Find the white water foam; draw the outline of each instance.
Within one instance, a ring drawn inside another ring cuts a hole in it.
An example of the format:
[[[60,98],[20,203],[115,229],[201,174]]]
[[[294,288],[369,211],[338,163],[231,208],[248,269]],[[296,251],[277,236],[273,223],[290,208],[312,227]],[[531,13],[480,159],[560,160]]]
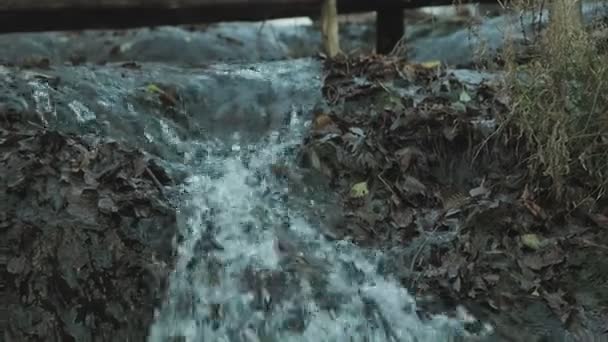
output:
[[[295,133],[303,126],[295,121],[289,133],[290,140],[281,142],[276,132],[265,141],[254,146],[244,146],[227,142],[226,155],[222,157],[210,156],[198,166],[199,172],[189,178],[184,187],[189,194],[180,211],[179,218],[182,238],[178,248],[177,266],[171,276],[167,296],[150,331],[149,341],[337,341],[446,341],[459,324],[455,321],[441,316],[423,323],[415,313],[415,301],[397,281],[382,277],[376,270],[376,263],[382,255],[369,255],[347,241],[328,242],[321,233],[322,227],[313,227],[303,213],[287,206],[284,195],[290,193],[266,171],[286,150],[301,142],[301,136]]]

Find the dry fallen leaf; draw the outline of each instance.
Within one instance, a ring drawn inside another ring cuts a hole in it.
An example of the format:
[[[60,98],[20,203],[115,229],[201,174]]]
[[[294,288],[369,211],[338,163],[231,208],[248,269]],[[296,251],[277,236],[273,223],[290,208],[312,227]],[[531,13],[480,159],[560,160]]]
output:
[[[393,220],[395,224],[398,228],[405,228],[410,225],[413,221],[414,217],[414,211],[408,208],[404,208],[406,209],[399,209],[393,210],[391,215]]]
[[[401,184],[401,190],[408,194],[424,194],[427,190],[425,185],[413,176],[405,176],[405,177]]]
[[[18,274],[22,272],[25,267],[26,263],[26,260],[21,256],[22,257],[13,258],[7,263],[6,268],[7,272],[13,274]]]
[[[540,240],[536,234],[525,234],[520,237],[520,238],[523,245],[531,249],[536,250],[540,249],[542,246],[542,244]]]
[[[455,291],[459,293],[461,290],[462,286],[460,277],[457,277],[455,281],[454,281],[452,285],[454,290]]]
[[[463,103],[467,103],[471,101],[472,99],[470,95],[463,89],[459,96],[459,101]]]
[[[570,316],[571,312],[570,304],[563,298],[566,294],[563,290],[559,289],[557,292],[552,293],[542,290],[542,296],[549,306],[553,311],[560,319],[564,324]]]
[[[311,149],[309,155],[311,163],[313,168],[319,171],[321,171],[321,163],[320,159],[318,155],[314,149]]]
[[[157,85],[153,84],[149,84],[146,88],[147,91],[153,93],[163,93],[164,91],[160,89]]]
[[[489,189],[485,187],[483,183],[478,187],[474,188],[469,191],[469,195],[472,197],[477,197],[486,195],[489,191]]]
[[[533,201],[533,196],[529,190],[527,185],[526,185],[523,192],[521,196],[521,199],[525,207],[529,210],[532,215],[538,218],[542,219],[546,218],[546,216],[543,210],[538,204]]]
[[[604,228],[608,228],[608,216],[601,214],[590,214],[589,216],[599,227]]]
[[[410,147],[405,147],[395,152],[395,157],[397,157],[401,168],[401,171],[407,171],[410,167],[417,156],[421,154],[420,151],[419,151],[414,148]]]
[[[469,202],[469,198],[464,194],[460,192],[455,192],[455,193],[448,195],[447,194],[443,200],[443,205],[445,210],[450,211],[455,210],[459,211],[459,208],[465,205]]]
[[[559,264],[565,260],[565,257],[562,251],[558,249],[553,249],[543,252],[537,252],[532,254],[528,254],[523,256],[522,261],[526,266],[533,270],[538,271],[546,267]]]
[[[430,60],[432,61],[428,61],[420,63],[420,67],[421,66],[426,69],[434,69],[440,67],[441,63],[440,61],[436,60]]]
[[[146,88],[146,91],[157,94],[159,97],[159,99],[164,106],[168,107],[173,106],[177,106],[178,102],[175,96],[157,86],[157,85],[153,84],[149,84]]]
[[[366,196],[369,192],[368,185],[367,187],[367,182],[361,182],[353,185],[350,192],[350,197],[355,198],[360,198]]]
[[[326,114],[322,114],[317,116],[314,120],[313,125],[313,130],[318,131],[322,130],[328,126],[333,124],[333,120],[327,115]]]

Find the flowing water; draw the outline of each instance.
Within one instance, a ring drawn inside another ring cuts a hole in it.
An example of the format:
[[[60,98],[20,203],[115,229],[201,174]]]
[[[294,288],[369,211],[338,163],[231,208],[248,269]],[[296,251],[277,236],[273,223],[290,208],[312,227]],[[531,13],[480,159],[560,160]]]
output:
[[[262,134],[256,139],[242,139],[242,130],[235,129],[232,136],[213,140],[181,140],[173,133],[173,143],[187,150],[184,160],[191,175],[184,183],[181,190],[186,194],[179,209],[180,235],[177,239],[178,257],[176,267],[171,276],[166,300],[156,313],[156,321],[150,331],[149,341],[426,341],[443,341],[462,332],[460,322],[440,316],[424,323],[416,316],[416,302],[397,281],[379,274],[377,267],[384,257],[378,252],[364,251],[346,241],[332,241],[325,238],[323,224],[316,224],[307,207],[323,205],[323,199],[331,196],[323,190],[311,195],[296,194],[271,173],[271,164],[286,161],[295,169],[294,153],[301,143],[307,127],[307,107],[291,97],[292,109],[284,124]],[[276,80],[276,73],[270,68],[257,75],[262,78]],[[309,80],[310,89],[319,89],[320,82]]]
[[[217,147],[227,150],[220,156],[209,155],[193,164],[193,174],[183,187],[188,197],[180,211],[181,233],[177,266],[171,278],[167,300],[157,313],[158,320],[151,329],[149,341],[167,341],[172,336],[188,341],[445,341],[451,329],[458,329],[456,322],[440,317],[424,324],[416,316],[414,299],[395,281],[377,274],[376,265],[382,255],[367,255],[347,241],[327,241],[321,231],[324,227],[310,225],[304,212],[289,206],[290,194],[269,172],[271,165],[300,143],[303,126],[295,113],[284,135],[274,132],[260,142],[243,146],[235,139]]]
[[[423,321],[417,317],[415,299],[395,280],[377,270],[384,256],[378,251],[364,250],[345,240],[326,239],[327,222],[314,215],[315,209],[333,210],[331,192],[327,187],[307,192],[296,191],[271,173],[271,164],[284,161],[295,170],[295,155],[309,124],[311,108],[321,101],[321,68],[318,62],[306,59],[250,65],[216,65],[201,69],[172,67],[146,63],[135,69],[112,65],[103,66],[57,67],[41,73],[9,68],[0,69],[5,95],[16,106],[35,109],[41,123],[67,131],[108,136],[142,148],[162,159],[169,169],[188,175],[175,192],[181,193],[178,203],[179,234],[175,239],[177,262],[171,275],[165,300],[157,309],[155,321],[149,332],[149,341],[445,341],[451,336],[463,335],[462,322],[441,315]],[[179,110],[167,111],[146,90],[152,83],[179,93]],[[22,97],[29,92],[33,97]]]
[[[265,40],[274,43],[251,45],[259,40],[257,29],[255,39],[243,39],[247,44],[225,47],[221,33],[236,30],[227,24],[214,27],[218,34],[189,33],[175,28],[139,33],[133,40],[117,41],[121,58],[143,61],[138,67],[126,68],[118,65],[65,67],[57,66],[40,72],[0,67],[0,103],[40,116],[31,120],[66,131],[112,137],[130,146],[137,146],[162,159],[171,172],[188,175],[176,191],[182,194],[178,203],[179,234],[175,239],[177,262],[171,275],[165,300],[157,309],[155,322],[150,328],[148,341],[446,341],[465,334],[462,321],[441,316],[423,320],[418,317],[415,299],[394,279],[378,270],[387,257],[379,251],[364,250],[346,241],[326,238],[327,223],[315,214],[319,208],[331,211],[336,207],[328,188],[317,188],[311,192],[300,192],[272,174],[271,165],[285,162],[296,170],[295,154],[306,132],[311,107],[321,101],[321,71],[318,63],[306,60],[238,65],[205,65],[205,61],[229,54],[249,54],[252,60],[283,58],[287,49],[274,34]],[[81,34],[81,39],[69,39],[58,33],[1,36],[0,46],[16,46],[15,55],[2,56],[9,61],[40,52],[53,60],[66,60],[68,53],[82,52],[91,61],[112,60],[110,51],[114,51],[97,32]],[[464,62],[472,59],[471,36],[467,29],[446,36],[415,40],[410,51],[414,60],[440,59],[449,62]],[[484,22],[472,44],[488,43],[491,51],[502,45],[502,27],[514,18],[500,17]],[[173,90],[179,95],[177,109],[168,112],[149,91],[151,84]],[[289,37],[285,41],[295,41],[294,36],[311,33],[298,27]],[[155,33],[172,44],[161,44]],[[200,66],[192,69],[175,65],[182,64]],[[306,37],[304,46],[313,46]]]

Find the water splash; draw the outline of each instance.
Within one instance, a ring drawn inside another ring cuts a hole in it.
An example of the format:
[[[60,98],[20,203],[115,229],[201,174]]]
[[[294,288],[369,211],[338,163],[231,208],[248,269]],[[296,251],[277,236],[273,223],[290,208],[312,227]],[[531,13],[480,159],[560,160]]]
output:
[[[215,146],[216,153],[197,163],[197,171],[183,186],[190,196],[182,206],[179,216],[181,229],[178,246],[177,264],[171,278],[166,300],[156,314],[156,320],[150,331],[149,342],[164,341],[176,338],[183,341],[444,341],[460,327],[458,322],[440,316],[424,323],[417,317],[415,301],[397,281],[381,276],[375,267],[382,256],[379,252],[369,255],[347,241],[332,242],[323,238],[322,228],[311,225],[304,211],[295,210],[288,205],[290,192],[269,173],[270,166],[301,142],[302,125],[294,114],[288,137],[273,131],[263,142],[241,146],[237,137],[221,146]]]

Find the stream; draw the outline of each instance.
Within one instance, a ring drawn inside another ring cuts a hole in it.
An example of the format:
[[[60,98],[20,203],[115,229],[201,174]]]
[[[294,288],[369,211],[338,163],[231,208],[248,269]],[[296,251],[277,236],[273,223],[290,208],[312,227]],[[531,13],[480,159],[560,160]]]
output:
[[[176,266],[170,278],[167,298],[155,314],[156,320],[150,331],[149,341],[166,341],[176,337],[186,341],[342,341],[346,338],[356,341],[438,341],[460,332],[461,323],[439,316],[427,322],[417,319],[415,301],[398,282],[379,273],[376,266],[384,259],[381,253],[362,250],[347,241],[332,241],[326,238],[324,223],[312,217],[309,208],[334,210],[329,189],[317,187],[313,193],[305,194],[278,180],[270,171],[273,164],[283,162],[295,169],[295,155],[309,124],[311,106],[320,102],[321,75],[319,62],[306,60],[225,67],[204,70],[206,77],[199,77],[201,88],[211,91],[216,83],[223,84],[223,94],[248,94],[232,98],[230,111],[223,110],[225,103],[220,101],[205,108],[206,113],[192,113],[197,117],[195,126],[203,127],[202,131],[179,138],[180,134],[168,127],[162,132],[164,144],[183,152],[183,159],[172,162],[174,168],[185,169],[189,175],[180,187],[178,253]],[[220,132],[216,119],[223,121],[230,117],[249,114],[236,120],[247,125],[222,125],[231,132]],[[193,103],[188,102],[185,111],[195,110]],[[143,135],[155,136],[159,132],[149,131]],[[216,100],[219,94],[207,94]],[[255,108],[266,108],[261,113]]]
[[[336,214],[338,201],[327,187],[320,186],[313,181],[301,185],[309,190],[302,191],[279,179],[270,171],[276,162],[297,171],[296,153],[309,127],[312,109],[321,103],[322,67],[316,59],[295,60],[247,64],[216,64],[201,68],[188,68],[143,62],[136,68],[122,64],[62,66],[39,70],[0,67],[4,105],[30,113],[32,121],[66,132],[108,137],[130,146],[138,147],[157,158],[181,182],[167,193],[178,209],[178,233],[174,240],[177,256],[175,268],[170,275],[167,293],[155,314],[155,320],[149,331],[149,341],[343,341],[348,338],[353,341],[435,341],[465,334],[462,321],[439,315],[423,321],[418,318],[415,300],[397,281],[378,270],[384,259],[382,252],[361,249],[347,240],[334,240],[327,236],[328,224],[318,213]],[[167,109],[157,100],[159,88],[177,93],[176,108]]]
[[[381,270],[390,257],[379,250],[362,249],[346,239],[332,239],[325,216],[339,215],[338,199],[314,177],[294,186],[271,171],[277,163],[302,173],[295,159],[311,122],[313,108],[322,104],[323,70],[319,60],[307,58],[275,61],[295,54],[285,41],[296,41],[305,29],[287,28],[280,39],[266,29],[260,43],[252,43],[253,29],[240,33],[221,24],[194,39],[195,33],[176,28],[128,32],[108,43],[108,33],[90,32],[74,34],[74,39],[59,33],[0,36],[0,46],[15,46],[0,58],[6,65],[0,67],[0,108],[29,113],[32,122],[68,133],[89,134],[114,139],[126,145],[139,148],[158,159],[179,183],[166,191],[177,210],[178,232],[173,241],[177,256],[168,281],[167,293],[156,309],[148,337],[148,342],[185,341],[341,341],[445,341],[472,337],[465,327],[470,321],[469,315],[435,315],[422,319],[413,296],[396,279]],[[413,46],[414,60],[470,61],[473,57],[462,30],[442,38],[459,44],[460,49],[452,49],[450,44],[437,38],[419,39]],[[53,66],[22,68],[11,65],[28,55],[45,55]],[[221,30],[230,32],[246,43],[222,51]],[[222,64],[216,61],[232,55],[244,56],[239,63]],[[75,53],[84,56],[87,62],[61,65]],[[486,28],[487,38],[494,43],[498,31]],[[495,26],[507,20],[499,18],[485,24]],[[438,46],[445,50],[433,55],[431,49]]]
[[[458,330],[458,322],[439,317],[423,324],[416,316],[414,299],[397,282],[378,273],[377,264],[382,255],[369,255],[346,241],[329,241],[324,238],[323,227],[310,224],[302,205],[319,205],[320,201],[311,198],[307,204],[291,194],[289,189],[276,182],[269,172],[271,164],[283,156],[289,158],[289,152],[300,144],[304,126],[294,111],[290,124],[282,132],[271,132],[257,142],[242,145],[237,138],[225,141],[220,148],[227,150],[225,155],[204,157],[190,165],[192,174],[182,188],[189,195],[180,210],[181,241],[176,269],[171,277],[168,298],[157,313],[157,320],[151,329],[149,341],[166,341],[179,336],[185,341],[345,341],[432,341],[445,340],[452,330]],[[198,143],[192,145],[191,153],[197,153]]]

